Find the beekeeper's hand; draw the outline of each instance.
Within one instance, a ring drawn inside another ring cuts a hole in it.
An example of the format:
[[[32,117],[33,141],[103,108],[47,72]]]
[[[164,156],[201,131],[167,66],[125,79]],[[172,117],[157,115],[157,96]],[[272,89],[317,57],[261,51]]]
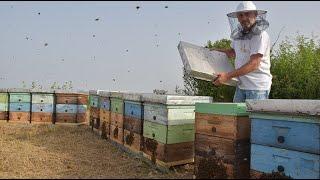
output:
[[[218,76],[214,79],[213,80],[213,84],[217,86],[219,86],[223,84],[224,83],[225,83],[231,79],[228,74],[228,73],[223,72],[216,75]]]

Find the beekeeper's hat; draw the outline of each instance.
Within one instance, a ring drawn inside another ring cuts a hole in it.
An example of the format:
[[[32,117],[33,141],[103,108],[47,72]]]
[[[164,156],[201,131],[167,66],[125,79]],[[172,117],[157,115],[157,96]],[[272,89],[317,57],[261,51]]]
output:
[[[257,10],[255,4],[251,1],[244,1],[242,2],[237,6],[236,11],[232,12],[227,14],[228,17],[237,18],[237,13],[241,12],[256,11],[257,11],[258,15],[266,14],[268,12],[264,10]]]

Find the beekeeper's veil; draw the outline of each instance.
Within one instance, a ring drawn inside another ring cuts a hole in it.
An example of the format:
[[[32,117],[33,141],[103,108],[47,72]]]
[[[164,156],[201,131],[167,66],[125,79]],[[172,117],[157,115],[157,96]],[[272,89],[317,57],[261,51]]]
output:
[[[231,39],[235,40],[244,39],[250,39],[254,35],[258,35],[263,31],[269,27],[269,23],[266,19],[266,15],[267,11],[263,10],[257,10],[256,7],[252,1],[243,1],[237,6],[236,11],[227,14],[229,20],[231,31]],[[249,11],[256,11],[257,13],[256,21],[253,25],[251,29],[247,32],[242,26],[238,20],[237,15],[237,13],[242,12],[247,12]]]

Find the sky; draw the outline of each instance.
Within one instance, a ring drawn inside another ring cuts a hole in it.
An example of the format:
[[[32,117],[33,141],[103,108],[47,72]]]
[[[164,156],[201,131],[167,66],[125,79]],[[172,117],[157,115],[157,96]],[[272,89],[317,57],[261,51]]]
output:
[[[143,92],[151,92],[155,89],[163,89],[173,93],[176,86],[183,88],[183,64],[177,48],[179,41],[184,41],[198,45],[204,46],[208,40],[214,41],[230,37],[230,28],[226,14],[236,9],[240,1],[169,1],[153,1],[149,2],[139,1],[125,1],[121,2],[103,1],[90,2],[82,1],[77,2],[69,1],[53,2],[47,1],[39,2],[33,1],[21,2],[1,1],[0,9],[0,88],[23,88],[23,82],[30,88],[33,81],[47,89],[55,82],[61,85],[67,81],[72,81],[73,90],[83,90],[98,89]],[[294,37],[298,32],[306,36],[319,35],[320,21],[316,18],[320,17],[320,2],[253,1],[258,9],[268,10],[267,16],[270,26],[267,30],[273,44],[282,28],[278,43],[285,39],[285,36]]]

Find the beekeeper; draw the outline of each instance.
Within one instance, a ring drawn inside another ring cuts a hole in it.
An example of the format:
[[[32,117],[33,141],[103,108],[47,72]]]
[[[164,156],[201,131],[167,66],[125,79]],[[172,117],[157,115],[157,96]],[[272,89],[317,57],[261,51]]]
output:
[[[272,82],[272,76],[270,72],[270,41],[268,33],[265,31],[269,26],[266,16],[267,11],[263,10],[257,10],[253,2],[249,1],[242,1],[237,7],[235,12],[228,13],[227,16],[229,20],[231,31],[232,49],[213,49],[226,53],[228,57],[235,57],[235,70],[231,72],[222,72],[218,74],[218,78],[213,80],[214,85],[218,86],[236,76],[239,79],[233,101],[236,102],[245,102],[246,99],[268,99]]]

